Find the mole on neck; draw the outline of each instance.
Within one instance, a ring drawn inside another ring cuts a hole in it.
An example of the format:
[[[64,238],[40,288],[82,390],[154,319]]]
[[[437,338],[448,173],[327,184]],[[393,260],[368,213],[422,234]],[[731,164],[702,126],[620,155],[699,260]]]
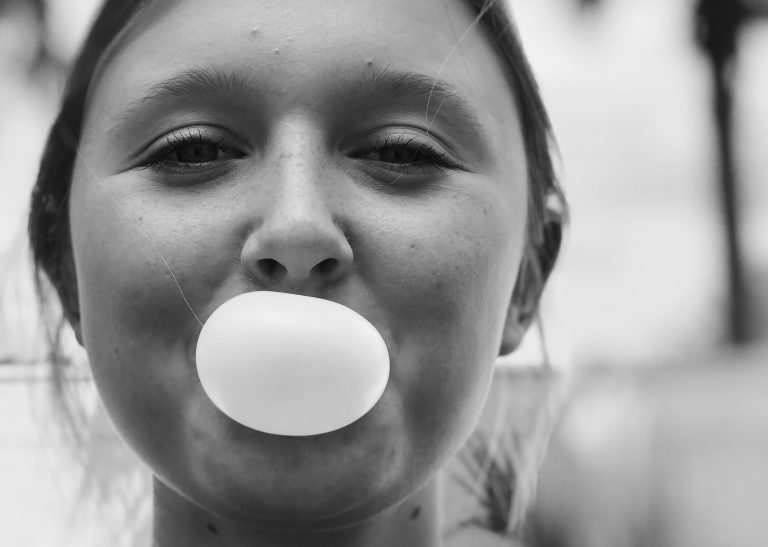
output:
[[[434,480],[397,506],[357,524],[331,530],[290,530],[283,527],[278,528],[260,527],[221,518],[196,505],[155,479],[154,494],[153,547],[296,547],[310,545],[320,547],[390,547],[394,545],[407,545],[413,547],[436,547],[440,546],[437,511],[437,494]]]

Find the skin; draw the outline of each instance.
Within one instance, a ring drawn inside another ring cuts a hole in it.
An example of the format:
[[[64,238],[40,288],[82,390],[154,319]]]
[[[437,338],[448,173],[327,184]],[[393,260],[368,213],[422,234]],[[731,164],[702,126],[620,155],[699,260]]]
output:
[[[123,37],[91,88],[70,201],[72,245],[80,312],[76,333],[88,352],[98,389],[119,432],[155,473],[155,543],[161,546],[238,545],[439,545],[434,473],[464,442],[481,411],[499,346],[515,347],[522,330],[512,296],[526,238],[527,166],[514,98],[491,44],[477,26],[458,41],[474,17],[459,0],[340,0],[324,2],[230,0],[215,3],[192,0],[158,3],[135,30]],[[338,431],[314,437],[281,437],[250,430],[225,417],[204,395],[195,370],[194,348],[201,324],[218,306],[239,293],[257,290],[285,291],[331,299],[354,309],[374,324],[387,342],[392,364],[391,378],[381,401],[359,421]],[[386,73],[413,72],[448,83],[462,100],[378,91],[363,83]],[[220,71],[238,81],[227,90],[149,98],[158,83],[191,69]],[[431,146],[455,163],[438,170],[423,154],[412,164],[413,146]],[[458,113],[460,101],[476,120],[475,128]],[[160,154],[167,163],[147,169],[146,162]],[[408,141],[407,154],[390,143]],[[376,141],[389,147],[371,150]]]

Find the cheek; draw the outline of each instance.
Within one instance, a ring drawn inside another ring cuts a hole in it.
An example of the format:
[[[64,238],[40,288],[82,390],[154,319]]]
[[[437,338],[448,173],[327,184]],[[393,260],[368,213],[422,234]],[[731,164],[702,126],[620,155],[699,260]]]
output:
[[[391,326],[397,349],[397,366],[391,380],[406,409],[405,414],[414,421],[413,431],[422,439],[415,445],[423,447],[426,438],[439,447],[441,443],[456,443],[471,428],[481,408],[499,346],[502,329],[522,253],[526,220],[525,195],[512,200],[506,195],[503,200],[495,193],[457,193],[447,199],[422,207],[416,202],[405,208],[378,208],[382,213],[371,220],[376,226],[366,230],[366,245],[373,264],[361,264],[373,290],[381,299],[381,307],[391,314],[386,323]]]
[[[364,251],[359,259],[362,274],[372,286],[372,291],[385,299],[380,302],[382,308],[392,308],[393,315],[388,322],[394,329],[403,324],[396,334],[406,335],[417,324],[420,332],[434,331],[436,346],[452,346],[452,335],[459,335],[461,340],[474,339],[482,346],[489,338],[499,335],[522,255],[526,217],[525,195],[513,200],[506,195],[502,201],[497,192],[473,193],[452,192],[443,199],[423,203],[415,202],[403,207],[370,207],[378,213],[372,216],[362,235]]]
[[[119,176],[98,183],[82,182],[73,184],[70,213],[73,245],[77,274],[83,337],[95,379],[107,408],[124,436],[141,454],[143,446],[161,445],[155,440],[174,435],[184,414],[194,411],[189,407],[200,385],[189,355],[199,326],[191,308],[200,316],[217,279],[226,278],[226,271],[234,265],[226,250],[227,243],[216,239],[217,234],[210,231],[203,237],[206,228],[200,220],[206,217],[183,205],[170,203],[149,192],[121,192]],[[211,248],[221,249],[219,254],[212,253]]]
[[[183,229],[162,211],[152,210],[140,201],[118,197],[120,205],[101,195],[98,189],[87,199],[72,207],[72,233],[84,334],[89,348],[99,343],[103,333],[119,326],[123,333],[141,337],[158,334],[187,326],[195,317],[181,297],[195,294],[195,286],[203,282],[203,275],[193,278],[188,277],[189,238],[180,237],[179,231]]]
[[[186,330],[198,323],[197,317],[206,317],[208,297],[237,265],[238,248],[241,243],[230,228],[222,229],[231,213],[227,203],[202,203],[187,196],[180,197],[151,188],[146,190],[129,175],[119,175],[96,183],[73,184],[70,214],[81,304],[85,325],[94,327],[94,336],[115,321],[132,334],[156,336],[168,331]]]

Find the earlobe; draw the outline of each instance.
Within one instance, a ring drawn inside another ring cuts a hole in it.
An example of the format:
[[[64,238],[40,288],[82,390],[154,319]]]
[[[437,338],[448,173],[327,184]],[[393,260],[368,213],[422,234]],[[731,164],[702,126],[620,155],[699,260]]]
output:
[[[536,271],[536,264],[531,252],[527,252],[522,261],[510,304],[508,308],[506,320],[504,326],[499,354],[506,355],[515,351],[521,343],[523,338],[535,316],[543,286]]]
[[[521,319],[519,309],[514,304],[509,307],[507,318],[504,327],[499,353],[500,356],[511,354],[518,348],[528,328]]]
[[[77,341],[80,346],[84,348],[81,325],[79,319],[75,321],[70,320],[70,324],[74,332]]]
[[[83,348],[83,341],[76,274],[75,269],[74,260],[71,252],[67,252],[62,260],[61,273],[60,281],[57,288],[63,311],[65,318],[72,328],[78,343]]]
[[[553,214],[547,221],[543,228],[543,240],[539,245],[529,244],[523,257],[504,326],[499,354],[506,355],[516,350],[522,342],[524,336],[537,314],[540,299],[547,280],[555,264],[560,248],[562,237],[562,216]]]
[[[70,325],[74,332],[77,341],[80,346],[84,348],[81,320],[77,301],[76,290],[74,296],[67,296],[67,302],[64,302],[64,298],[62,294],[62,303],[64,307],[64,315],[66,320]]]

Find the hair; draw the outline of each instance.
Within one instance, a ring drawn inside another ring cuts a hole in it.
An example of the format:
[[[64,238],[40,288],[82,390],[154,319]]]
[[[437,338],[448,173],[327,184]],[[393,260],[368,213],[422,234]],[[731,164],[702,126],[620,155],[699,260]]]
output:
[[[79,321],[79,309],[70,234],[69,203],[71,183],[85,115],[89,90],[94,80],[120,41],[141,19],[152,0],[106,0],[88,35],[72,67],[59,112],[51,128],[44,150],[37,179],[32,193],[28,229],[33,259],[35,282],[46,324],[54,384],[62,393],[64,359],[61,354],[60,335],[65,324]],[[525,55],[511,13],[503,0],[464,0],[476,15],[475,23],[483,29],[506,69],[506,77],[513,92],[520,118],[528,167],[529,199],[527,237],[522,268],[515,291],[526,292],[530,283],[543,284],[554,263],[561,238],[559,218],[568,214],[565,199],[556,176],[552,156],[555,145],[550,122],[535,79]],[[63,313],[53,322],[50,311],[55,304],[50,288],[55,290]]]

